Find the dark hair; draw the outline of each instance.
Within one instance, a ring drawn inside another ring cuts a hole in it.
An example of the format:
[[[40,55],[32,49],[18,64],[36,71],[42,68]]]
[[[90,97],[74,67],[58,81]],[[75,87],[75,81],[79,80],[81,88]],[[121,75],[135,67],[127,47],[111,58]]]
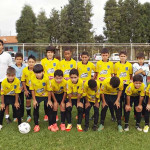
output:
[[[117,77],[112,77],[110,81],[110,85],[114,88],[117,88],[118,87],[120,83],[120,79]]]
[[[138,74],[133,77],[133,82],[140,81],[138,82],[143,82],[143,77],[140,75]]]
[[[33,69],[33,72],[36,73],[40,73],[44,71],[43,66],[40,64],[36,64]]]
[[[88,52],[84,51],[83,51],[81,55],[82,57],[82,55],[86,55],[89,56]]]
[[[54,73],[54,77],[58,76],[62,76],[63,78],[63,71],[58,69],[58,71],[57,69]]]
[[[3,46],[4,44],[3,40],[0,40],[0,42]]]
[[[127,56],[127,52],[125,51],[120,51],[119,56],[123,54]]]
[[[109,50],[107,48],[103,48],[101,52],[101,54],[103,54],[108,53],[109,55]]]
[[[71,47],[69,46],[65,46],[67,47],[63,47],[63,51],[65,52],[66,51],[70,51],[71,53]]]
[[[140,58],[144,58],[145,59],[144,53],[138,53],[136,57],[138,58],[136,59]]]
[[[21,57],[23,60],[23,54],[21,53],[16,53],[15,58],[16,60],[17,57]]]
[[[35,62],[36,60],[35,56],[31,55],[28,57],[28,60],[31,59],[33,59]]]
[[[46,48],[46,52],[51,51],[55,53],[56,47],[53,46],[49,46]]]
[[[16,74],[16,70],[12,67],[8,67],[7,71],[7,75],[15,75]]]
[[[88,86],[92,89],[95,89],[93,88],[97,87],[97,83],[94,79],[90,79],[88,82]]]
[[[78,76],[79,76],[78,70],[73,68],[72,71],[71,69],[69,75],[72,76],[70,75],[74,74]]]

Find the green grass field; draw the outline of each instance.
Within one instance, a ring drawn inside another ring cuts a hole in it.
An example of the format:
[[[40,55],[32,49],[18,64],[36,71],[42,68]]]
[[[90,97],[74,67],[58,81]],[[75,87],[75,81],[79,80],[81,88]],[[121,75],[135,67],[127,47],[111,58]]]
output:
[[[133,149],[140,150],[148,150],[150,149],[150,145],[149,141],[150,137],[150,133],[138,132],[135,128],[135,122],[133,118],[133,113],[131,113],[130,122],[130,131],[128,132],[118,133],[117,129],[117,125],[116,122],[112,122],[110,119],[110,114],[108,110],[107,115],[105,123],[105,129],[101,132],[97,132],[92,131],[92,127],[93,121],[91,121],[90,126],[90,130],[87,132],[77,132],[76,127],[76,122],[75,118],[76,114],[76,110],[74,106],[73,113],[73,128],[69,133],[64,131],[65,132],[59,131],[55,133],[52,132],[47,129],[48,125],[48,123],[43,121],[43,115],[44,117],[43,108],[43,104],[41,104],[40,111],[40,125],[41,129],[39,133],[34,133],[33,130],[34,124],[32,119],[31,126],[31,131],[27,134],[23,134],[19,133],[17,126],[17,123],[6,124],[6,121],[4,120],[3,128],[0,132],[0,150],[10,150],[8,149],[17,150],[60,150],[58,149],[65,150],[71,150],[75,149],[82,150],[100,150],[98,149],[105,150],[135,150]],[[142,128],[144,125],[144,121],[142,121],[141,124]],[[12,115],[11,108],[10,106],[10,111],[11,117],[12,119]],[[93,109],[91,109],[91,114],[93,113]],[[25,114],[24,121],[26,118],[26,111]],[[84,121],[83,119],[82,125],[84,125]],[[60,123],[60,121],[58,121],[58,126]],[[124,123],[122,123],[123,125],[124,127]]]

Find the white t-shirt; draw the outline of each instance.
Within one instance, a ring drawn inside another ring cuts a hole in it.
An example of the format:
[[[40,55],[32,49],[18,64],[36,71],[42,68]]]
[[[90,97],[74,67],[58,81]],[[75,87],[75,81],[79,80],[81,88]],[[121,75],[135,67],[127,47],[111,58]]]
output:
[[[6,73],[8,66],[11,66],[13,64],[12,61],[11,55],[8,53],[3,51],[0,55],[0,82],[4,81],[2,80],[6,78]]]

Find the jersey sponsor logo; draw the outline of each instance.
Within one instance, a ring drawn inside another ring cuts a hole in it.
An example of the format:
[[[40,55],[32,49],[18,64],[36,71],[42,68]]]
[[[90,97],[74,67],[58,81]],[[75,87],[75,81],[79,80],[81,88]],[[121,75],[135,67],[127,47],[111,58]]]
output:
[[[54,78],[53,76],[49,76],[49,80],[50,80]]]
[[[44,91],[44,88],[42,88],[35,91],[38,93],[40,93]]]
[[[47,71],[48,74],[53,73],[54,73],[54,68],[52,68]]]
[[[105,74],[109,73],[108,72],[108,70],[102,70],[100,73],[100,75]]]
[[[127,73],[125,72],[121,72],[119,77],[126,77],[127,75]]]
[[[11,92],[7,93],[7,95],[11,95],[15,94],[15,91],[9,91]]]
[[[77,96],[78,93],[76,92],[72,92],[73,97],[74,96]]]
[[[68,70],[65,70],[64,75],[67,74],[69,74],[70,73],[70,69],[66,69]]]
[[[110,67],[110,65],[107,65],[108,70]]]
[[[87,71],[90,71],[90,67],[89,68],[88,66]]]
[[[53,63],[54,68],[56,65],[56,63]]]
[[[44,86],[47,84],[44,82],[41,84]]]
[[[94,95],[92,95],[90,96],[91,100],[95,100],[96,96]]]
[[[124,68],[127,70],[125,71],[128,71],[128,67]]]
[[[80,74],[82,75],[79,77],[84,78],[88,77],[88,73],[82,73],[84,74]]]
[[[70,68],[74,67],[73,66],[73,64],[70,64]]]
[[[14,89],[18,88],[16,87],[18,86],[14,85]]]
[[[104,81],[105,79],[105,77],[100,77],[99,79],[100,81]]]

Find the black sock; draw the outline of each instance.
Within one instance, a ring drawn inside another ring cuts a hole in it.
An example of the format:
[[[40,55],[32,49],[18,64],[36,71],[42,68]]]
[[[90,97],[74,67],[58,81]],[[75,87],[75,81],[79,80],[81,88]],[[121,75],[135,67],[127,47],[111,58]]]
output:
[[[63,123],[64,125],[65,121],[65,112],[62,112],[61,110],[61,123]]]
[[[53,111],[53,124],[57,123],[56,122],[56,119],[57,111]]]
[[[31,116],[31,106],[26,106],[27,115],[30,116]]]

